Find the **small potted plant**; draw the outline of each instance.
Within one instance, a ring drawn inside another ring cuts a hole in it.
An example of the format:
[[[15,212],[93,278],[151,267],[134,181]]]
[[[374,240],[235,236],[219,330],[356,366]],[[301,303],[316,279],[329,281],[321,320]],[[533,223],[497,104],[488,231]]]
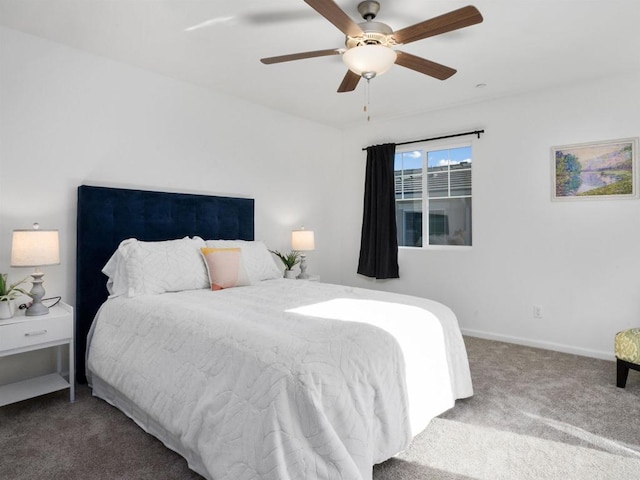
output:
[[[295,278],[295,272],[291,269],[300,262],[300,253],[296,251],[292,251],[287,254],[283,254],[276,250],[277,251],[271,251],[271,253],[275,254],[282,262],[285,266],[284,277],[290,279]]]
[[[7,284],[7,274],[0,274],[0,319],[7,319],[12,318],[15,312],[13,300],[21,295],[30,295],[26,291],[17,287],[27,281],[29,277],[23,279],[13,284]]]

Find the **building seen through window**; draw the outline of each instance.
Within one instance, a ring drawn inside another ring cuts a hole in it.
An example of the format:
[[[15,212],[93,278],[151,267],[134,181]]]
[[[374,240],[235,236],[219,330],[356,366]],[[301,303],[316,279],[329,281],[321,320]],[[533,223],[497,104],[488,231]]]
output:
[[[472,190],[472,154],[470,144],[451,148],[434,150],[420,149],[396,152],[394,165],[395,177],[396,217],[399,246],[420,247],[431,245],[463,245],[470,246],[472,242],[471,220]]]

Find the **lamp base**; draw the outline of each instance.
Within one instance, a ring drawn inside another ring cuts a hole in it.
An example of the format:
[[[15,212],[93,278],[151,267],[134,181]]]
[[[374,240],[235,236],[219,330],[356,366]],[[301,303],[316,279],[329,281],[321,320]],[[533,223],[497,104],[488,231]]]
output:
[[[34,316],[45,315],[49,313],[49,308],[41,303],[45,293],[45,291],[42,278],[45,273],[37,271],[31,274],[33,278],[32,283],[33,285],[29,295],[32,299],[32,304],[26,309],[25,316]]]
[[[300,264],[300,274],[295,278],[304,280],[309,278],[309,274],[306,273],[306,267],[307,269],[306,260],[306,254],[300,254],[301,259]]]
[[[49,308],[43,304],[39,302],[40,303],[34,303],[26,309],[25,315],[28,316],[34,316],[45,315],[49,314]]]

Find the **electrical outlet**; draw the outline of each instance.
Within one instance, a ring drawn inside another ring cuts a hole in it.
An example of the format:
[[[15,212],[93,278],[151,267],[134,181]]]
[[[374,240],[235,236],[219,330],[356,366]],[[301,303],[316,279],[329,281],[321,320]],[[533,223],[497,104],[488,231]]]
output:
[[[533,317],[537,319],[539,319],[543,318],[543,314],[542,307],[539,305],[533,305]]]

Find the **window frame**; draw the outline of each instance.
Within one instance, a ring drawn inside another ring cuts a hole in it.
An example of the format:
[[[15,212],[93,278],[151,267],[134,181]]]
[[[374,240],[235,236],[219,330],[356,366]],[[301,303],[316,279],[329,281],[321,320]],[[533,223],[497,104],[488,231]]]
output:
[[[470,222],[472,235],[471,245],[447,245],[437,244],[433,245],[423,242],[422,246],[408,246],[398,245],[398,249],[414,250],[418,251],[423,250],[453,250],[458,251],[465,250],[469,250],[473,248],[474,217],[473,213],[474,183],[473,166],[475,145],[472,139],[465,141],[458,141],[454,142],[444,140],[435,142],[426,142],[403,146],[404,148],[397,148],[395,154],[410,152],[421,150],[422,154],[422,196],[421,200],[422,214],[422,238],[428,238],[429,232],[429,209],[429,201],[427,180],[428,176],[427,164],[428,160],[428,152],[451,149],[469,147],[471,150],[471,195],[447,197],[439,197],[440,199],[445,198],[471,198],[471,218]],[[427,214],[425,219],[425,211]]]

